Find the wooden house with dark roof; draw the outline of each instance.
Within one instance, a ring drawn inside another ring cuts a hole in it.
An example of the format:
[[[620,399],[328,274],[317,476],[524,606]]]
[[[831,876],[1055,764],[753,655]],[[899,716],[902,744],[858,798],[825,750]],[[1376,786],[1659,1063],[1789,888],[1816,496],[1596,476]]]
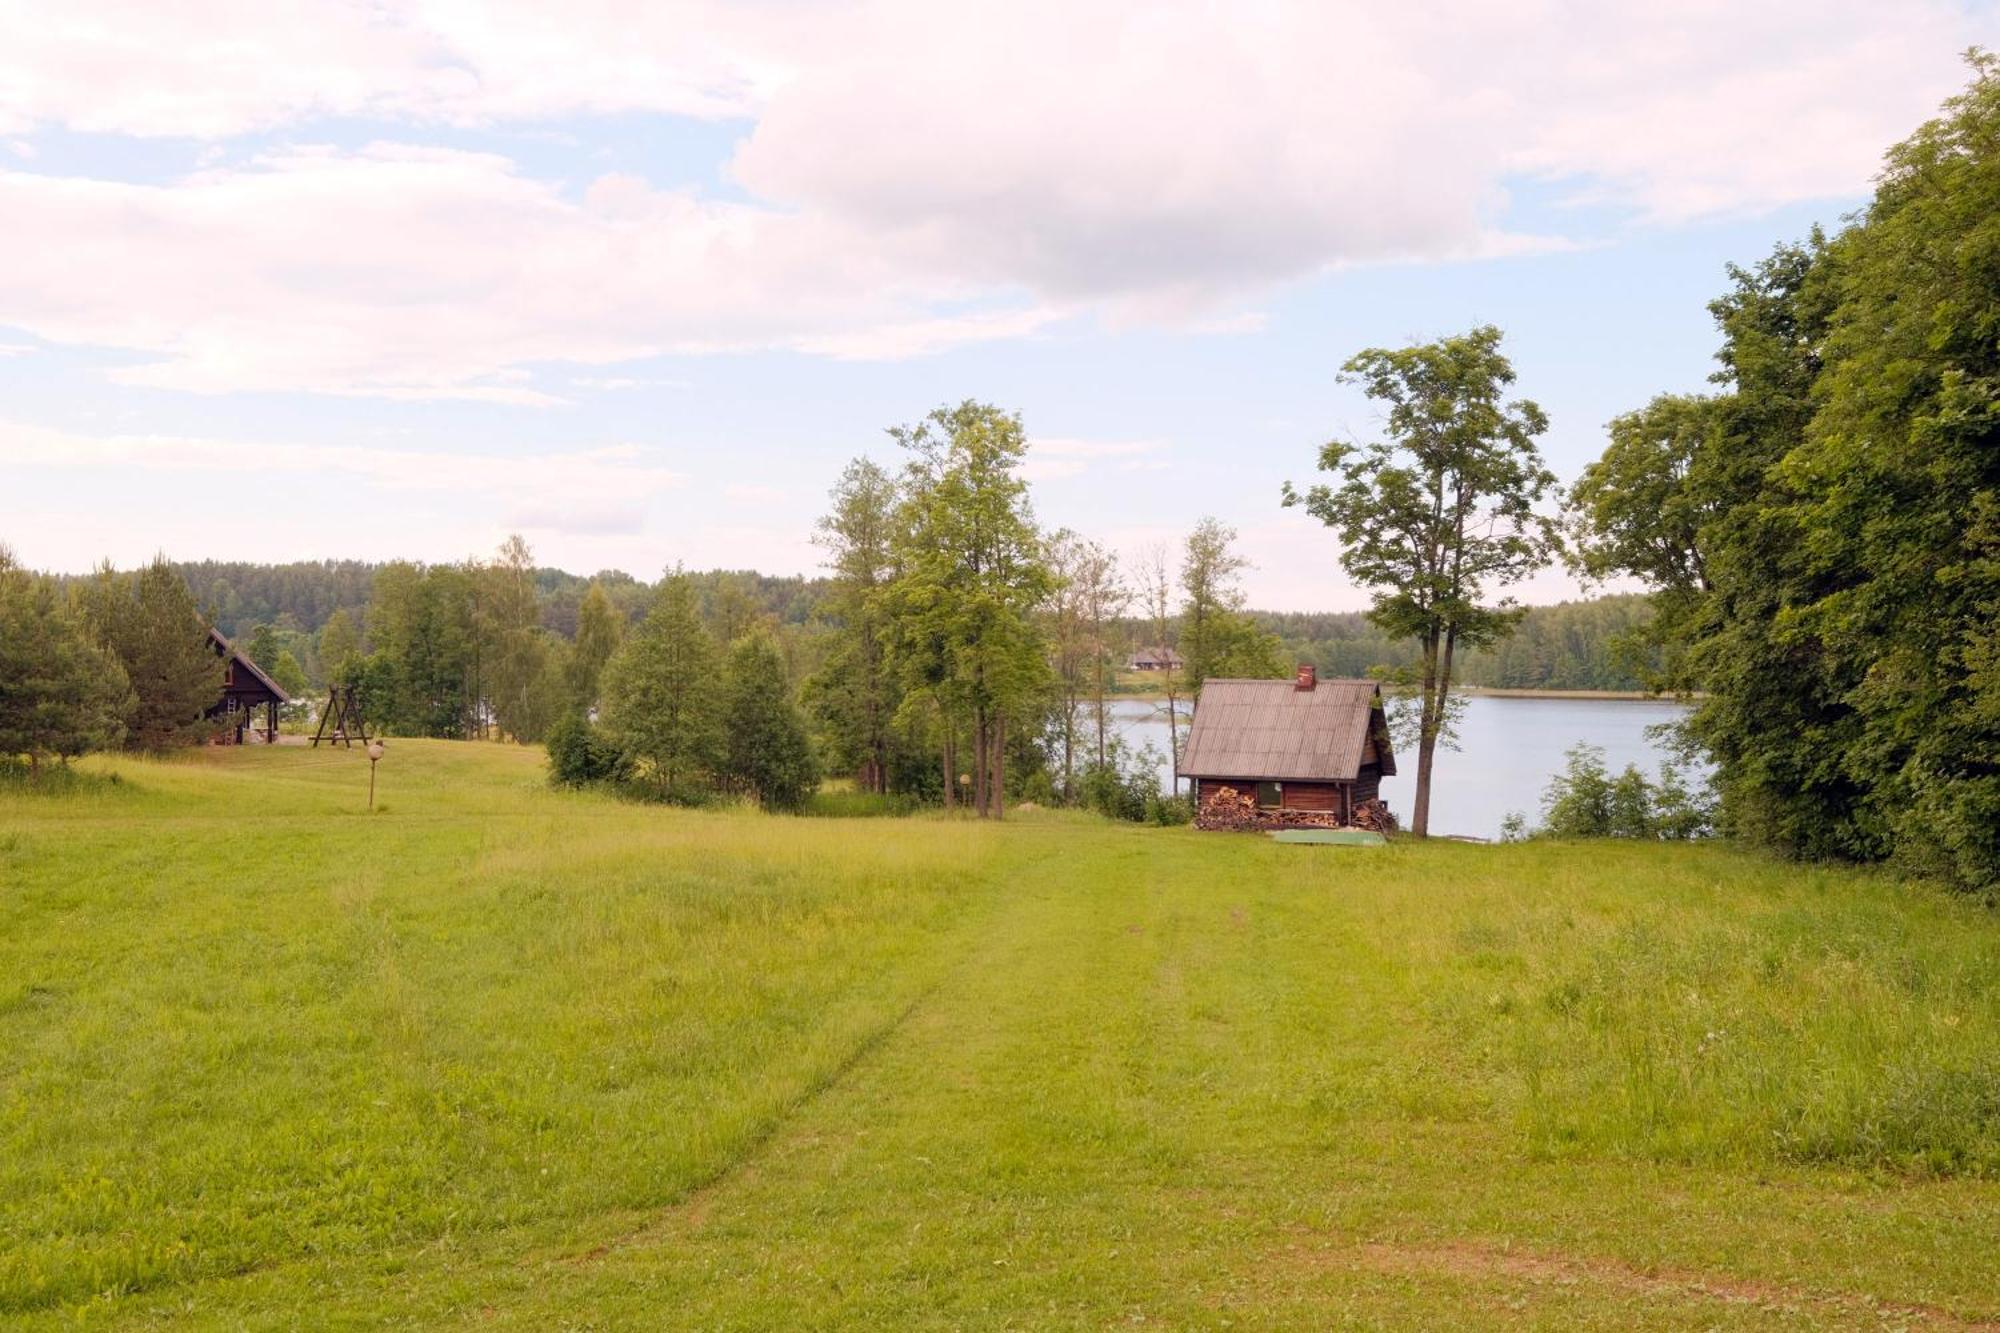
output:
[[[244,652],[236,648],[212,626],[208,632],[211,647],[224,662],[223,696],[204,715],[222,724],[217,735],[226,743],[242,744],[249,735],[260,734],[266,743],[276,742],[279,707],[292,701],[285,691]],[[264,726],[258,728],[256,714],[260,706],[264,711]]]
[[[1361,803],[1378,798],[1380,779],[1396,772],[1382,698],[1375,681],[1355,679],[1318,680],[1314,667],[1301,665],[1294,680],[1211,679],[1203,685],[1177,772],[1194,780],[1196,802],[1223,785],[1254,796],[1262,809],[1336,815],[1345,825]]]

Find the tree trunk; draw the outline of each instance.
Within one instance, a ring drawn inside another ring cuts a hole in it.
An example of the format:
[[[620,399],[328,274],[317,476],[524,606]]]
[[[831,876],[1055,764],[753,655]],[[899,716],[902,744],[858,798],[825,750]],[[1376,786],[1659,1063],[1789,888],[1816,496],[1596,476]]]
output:
[[[941,752],[944,785],[943,790],[943,805],[946,812],[955,809],[956,788],[955,775],[953,724],[948,715],[940,708],[940,723],[942,735]]]
[[[974,811],[982,819],[988,815],[987,781],[988,769],[989,722],[984,707],[975,708],[973,716],[972,795]]]
[[[1432,766],[1440,720],[1439,703],[1435,692],[1438,663],[1438,644],[1435,636],[1429,636],[1424,645],[1424,661],[1420,695],[1418,762],[1411,825],[1412,836],[1422,838],[1428,836],[1428,824]]]
[[[994,724],[995,737],[991,753],[992,770],[989,787],[992,815],[996,820],[1004,818],[1004,801],[1006,715],[1002,713],[996,717]]]

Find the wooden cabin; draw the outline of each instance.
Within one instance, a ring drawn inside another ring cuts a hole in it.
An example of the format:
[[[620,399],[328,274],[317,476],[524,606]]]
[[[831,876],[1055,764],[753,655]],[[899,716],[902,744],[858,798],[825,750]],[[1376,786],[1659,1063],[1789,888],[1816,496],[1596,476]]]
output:
[[[1127,669],[1138,671],[1176,671],[1183,667],[1183,658],[1170,647],[1144,646],[1136,649],[1128,659]]]
[[[1301,666],[1293,680],[1211,679],[1203,685],[1178,770],[1180,776],[1193,779],[1198,807],[1204,794],[1224,786],[1255,796],[1260,809],[1335,815],[1341,824],[1350,823],[1356,806],[1378,797],[1381,777],[1396,773],[1381,693],[1375,681],[1354,679],[1318,680],[1314,667]]]
[[[212,626],[209,632],[210,646],[224,662],[223,696],[204,715],[222,723],[217,738],[224,743],[242,744],[250,735],[260,735],[265,743],[276,743],[279,707],[293,701],[247,654],[236,648]],[[261,706],[264,715],[262,728],[257,725],[257,711]]]

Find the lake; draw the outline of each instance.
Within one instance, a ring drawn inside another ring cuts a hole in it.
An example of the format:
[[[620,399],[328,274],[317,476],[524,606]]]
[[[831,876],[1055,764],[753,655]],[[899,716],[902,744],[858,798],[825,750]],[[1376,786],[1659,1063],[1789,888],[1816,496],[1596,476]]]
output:
[[[1522,811],[1533,823],[1540,818],[1540,798],[1550,779],[1564,768],[1566,751],[1581,741],[1600,747],[1613,774],[1634,763],[1652,777],[1667,753],[1647,734],[1648,728],[1683,717],[1686,707],[1673,701],[1475,696],[1467,700],[1456,751],[1441,748],[1436,756],[1431,809],[1431,832],[1496,838],[1509,811]],[[1128,698],[1113,705],[1119,733],[1135,747],[1149,741],[1164,755],[1168,753],[1168,729],[1163,705]],[[1382,795],[1401,822],[1409,823],[1414,792],[1415,755],[1398,752],[1399,774],[1382,782]],[[1162,787],[1169,785],[1170,766],[1162,766]]]

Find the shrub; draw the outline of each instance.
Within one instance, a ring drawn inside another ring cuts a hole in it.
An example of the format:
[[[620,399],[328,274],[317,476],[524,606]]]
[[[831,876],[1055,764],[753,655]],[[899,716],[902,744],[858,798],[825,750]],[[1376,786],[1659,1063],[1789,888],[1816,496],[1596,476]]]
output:
[[[1503,822],[1502,839],[1510,842],[1524,837],[1581,838],[1686,839],[1711,835],[1715,828],[1713,799],[1688,787],[1679,765],[1663,763],[1658,781],[1650,780],[1633,764],[1614,777],[1607,771],[1601,748],[1581,743],[1568,751],[1566,769],[1550,781],[1542,799],[1543,823],[1530,831],[1523,816],[1512,814]]]
[[[580,714],[571,711],[551,728],[546,742],[552,785],[575,788],[606,783],[622,784],[631,778],[633,766],[630,757],[619,745]]]

